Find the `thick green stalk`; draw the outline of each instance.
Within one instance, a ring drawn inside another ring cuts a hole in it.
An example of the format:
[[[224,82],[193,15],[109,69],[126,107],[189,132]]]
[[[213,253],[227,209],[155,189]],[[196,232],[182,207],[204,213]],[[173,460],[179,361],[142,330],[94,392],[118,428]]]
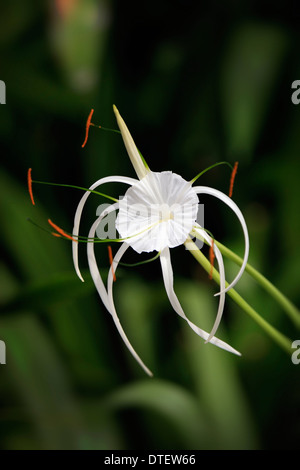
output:
[[[300,328],[300,313],[297,307],[281,292],[267,279],[251,265],[247,263],[245,270],[254,279],[275,299],[298,328]],[[215,242],[218,247],[223,255],[230,259],[238,265],[241,266],[243,262],[243,259],[237,255],[228,248],[219,242],[215,240]],[[192,234],[206,243],[195,231]]]
[[[285,336],[281,333],[258,314],[232,287],[227,293],[254,321],[285,351],[290,354],[292,341]],[[187,240],[185,244],[187,248],[195,258],[202,266],[209,274],[211,271],[211,266],[210,262],[203,254],[192,240]],[[220,285],[220,276],[217,270],[213,268],[212,276],[216,283]],[[226,287],[229,285],[226,281]]]

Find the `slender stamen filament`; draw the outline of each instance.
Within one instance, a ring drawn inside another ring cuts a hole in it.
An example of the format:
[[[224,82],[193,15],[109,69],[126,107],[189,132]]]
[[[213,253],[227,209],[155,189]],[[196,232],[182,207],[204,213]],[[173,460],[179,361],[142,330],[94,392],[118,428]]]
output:
[[[125,242],[130,239],[138,236],[145,232],[153,229],[156,225],[161,222],[156,222],[156,223],[139,232],[127,237],[113,239],[109,238],[103,239],[82,236],[76,235],[76,238],[72,237],[71,234],[63,230],[55,224],[48,218],[48,223],[60,233],[52,232],[39,225],[29,218],[27,220],[34,225],[40,229],[54,236],[74,241],[77,243],[106,243],[115,242],[119,243],[121,242]],[[140,263],[143,264],[144,262]]]
[[[76,238],[74,241],[82,243],[87,243],[91,242],[96,243],[115,242],[119,242],[124,240],[120,239],[108,239],[90,238],[83,236],[76,236]],[[66,240],[65,236],[63,236],[58,233],[50,231],[39,225],[29,218],[27,220],[35,226],[40,229],[50,234],[59,238],[62,238]],[[71,234],[64,231],[64,233],[68,235],[68,239],[69,239],[73,240],[74,237],[72,238]]]
[[[111,200],[115,202],[116,202],[119,200],[115,198],[104,193],[98,192],[98,191],[83,187],[75,185],[73,185],[58,183],[47,182],[36,180],[31,180],[31,183],[35,183],[40,184],[52,186],[58,186],[62,187],[71,188],[82,190],[88,192],[93,193]]]
[[[130,263],[119,262],[120,267],[121,266],[128,267],[136,267],[145,264],[149,263],[159,258],[159,257],[161,253],[162,252],[158,252],[155,256],[151,258],[140,262],[129,264]]]
[[[232,166],[229,162],[223,161],[222,162],[218,162],[210,166],[202,171],[193,178],[190,182],[192,184],[200,177],[208,171],[216,167],[216,166],[223,165],[223,164],[228,165],[231,169],[233,172],[233,168]]]
[[[122,134],[121,133],[119,130],[110,128],[102,127],[104,126],[93,124],[95,123],[90,123],[91,126],[98,128],[105,131],[113,132],[118,134]]]

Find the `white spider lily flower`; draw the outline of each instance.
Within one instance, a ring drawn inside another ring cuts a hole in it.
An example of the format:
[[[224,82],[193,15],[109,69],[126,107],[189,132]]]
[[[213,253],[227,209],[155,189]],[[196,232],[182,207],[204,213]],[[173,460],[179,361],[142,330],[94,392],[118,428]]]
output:
[[[113,276],[123,255],[129,247],[133,248],[137,253],[157,251],[160,257],[163,279],[167,295],[173,308],[189,325],[196,333],[206,341],[234,354],[241,355],[234,348],[214,336],[221,320],[225,301],[225,293],[235,285],[242,275],[248,260],[249,248],[249,240],[247,228],[244,218],[239,208],[230,198],[220,191],[204,186],[194,186],[180,176],[170,171],[152,172],[142,158],[126,125],[115,106],[114,110],[119,128],[128,154],[139,179],[115,176],[101,178],[91,186],[89,190],[94,190],[101,185],[110,182],[121,182],[130,186],[123,197],[103,211],[91,227],[88,237],[87,252],[90,271],[95,285],[104,305],[111,315],[116,326],[124,342],[134,357],[148,374],[153,375],[139,357],[130,343],[120,323],[113,301]],[[173,283],[173,273],[169,249],[184,244],[189,248],[189,240],[196,234],[203,238],[208,244],[212,246],[219,266],[220,282],[219,302],[217,316],[211,332],[207,333],[191,322],[186,316],[174,291]],[[208,234],[197,222],[197,216],[199,200],[198,194],[205,194],[213,196],[219,199],[231,208],[240,222],[244,233],[245,247],[243,263],[235,279],[225,289],[225,272],[221,252]],[[95,257],[93,240],[98,226],[102,219],[111,212],[119,210],[116,220],[116,227],[123,242],[113,260],[109,273],[106,288],[103,282]],[[90,193],[88,190],[80,201],[75,214],[73,233],[73,239],[78,240],[80,219],[84,205]],[[73,258],[75,269],[79,277],[83,282],[78,263],[78,244],[73,240]]]

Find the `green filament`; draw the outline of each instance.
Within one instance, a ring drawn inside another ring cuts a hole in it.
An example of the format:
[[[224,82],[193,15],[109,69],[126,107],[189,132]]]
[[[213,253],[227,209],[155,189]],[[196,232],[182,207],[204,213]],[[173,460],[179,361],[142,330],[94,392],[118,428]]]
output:
[[[149,263],[159,258],[160,254],[160,252],[158,252],[157,255],[156,255],[150,259],[143,261],[131,264],[120,262],[119,261],[119,265],[126,267],[134,267]]]
[[[106,198],[111,200],[115,202],[118,202],[118,199],[112,197],[103,193],[87,188],[74,185],[64,184],[48,182],[45,182],[36,180],[32,180],[33,183],[48,185],[53,186],[58,186],[72,188],[90,192]]]
[[[194,177],[191,181],[191,185],[192,184],[200,177],[208,171],[216,167],[217,166],[222,165],[224,164],[228,166],[233,170],[233,169],[232,165],[228,162],[224,161],[220,162],[219,162],[212,165],[207,168]]]

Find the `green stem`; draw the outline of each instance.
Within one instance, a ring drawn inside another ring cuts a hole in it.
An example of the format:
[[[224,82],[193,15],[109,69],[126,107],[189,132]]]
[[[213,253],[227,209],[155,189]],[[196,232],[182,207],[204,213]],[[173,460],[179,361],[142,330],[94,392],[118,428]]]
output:
[[[232,287],[227,293],[260,327],[284,350],[289,354],[291,353],[291,340],[286,337],[259,315]],[[184,243],[194,257],[202,266],[209,274],[211,271],[211,266],[210,262],[203,254],[192,240],[188,240]],[[216,283],[220,285],[220,276],[217,270],[213,268],[212,276]],[[226,288],[229,284],[226,281]]]
[[[249,264],[247,264],[245,270],[247,272],[277,301],[295,324],[299,329],[300,325],[300,313],[296,306],[266,278],[252,266]],[[223,254],[241,267],[243,260],[237,255],[229,249],[217,241],[216,244],[219,248],[222,254]]]
[[[296,306],[266,278],[252,266],[248,262],[245,269],[248,274],[260,284],[281,306],[296,326],[300,329],[300,313]],[[237,255],[228,248],[219,242],[215,240],[215,242],[218,247],[223,255],[230,259],[238,265],[241,266],[243,262],[243,259]],[[206,243],[196,232],[192,234]]]

